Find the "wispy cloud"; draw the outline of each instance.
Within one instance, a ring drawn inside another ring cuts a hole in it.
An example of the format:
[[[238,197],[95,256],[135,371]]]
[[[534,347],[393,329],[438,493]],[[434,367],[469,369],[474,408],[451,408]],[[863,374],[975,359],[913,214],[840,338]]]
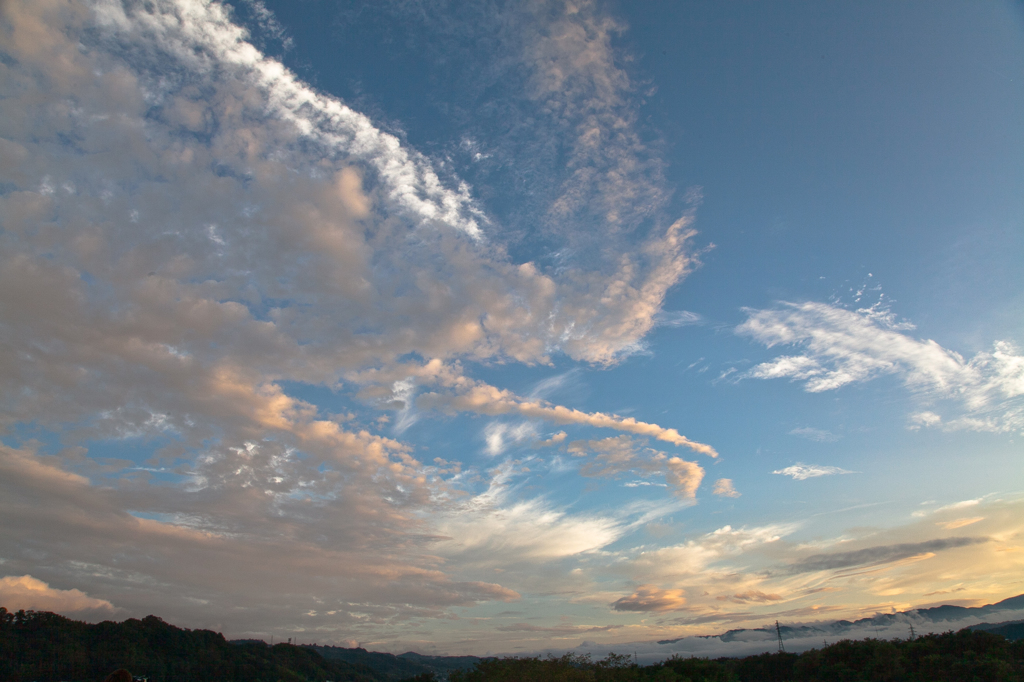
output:
[[[698,325],[703,323],[703,317],[696,313],[688,311],[663,311],[655,316],[655,321],[658,326],[672,327],[674,328],[678,327]]]
[[[573,385],[578,380],[579,372],[577,368],[551,377],[538,381],[528,395],[529,399],[548,399],[550,395]]]
[[[949,511],[959,511],[978,506],[984,501],[985,497],[964,500],[944,505],[934,509],[923,509],[913,512],[912,516],[917,517],[924,517],[933,514],[937,514]]]
[[[257,35],[252,37],[256,40],[258,45],[265,50],[268,40],[278,43],[284,53],[294,48],[294,41],[272,11],[268,8],[262,0],[240,0],[236,7],[241,6],[245,14],[249,14],[257,31]]]
[[[693,441],[673,429],[627,417],[599,412],[585,412],[540,400],[532,400],[521,397],[506,389],[502,389],[465,377],[455,368],[444,367],[439,362],[424,368],[423,376],[430,374],[438,387],[446,390],[423,394],[418,401],[425,408],[446,409],[492,415],[517,414],[524,417],[543,420],[559,424],[577,424],[610,429],[652,438],[687,448],[712,457],[718,457],[714,448],[706,444]]]
[[[537,441],[532,446],[536,448],[548,447],[561,444],[566,440],[568,434],[564,431],[559,431],[546,439]]]
[[[834,442],[838,441],[840,437],[826,430],[818,429],[810,427],[793,428],[788,434],[798,436],[818,442]]]
[[[612,607],[616,611],[639,612],[652,612],[673,611],[683,609],[686,604],[685,591],[681,589],[661,589],[654,585],[641,585],[631,595],[625,596],[613,602]]]
[[[860,566],[887,563],[925,554],[974,545],[988,542],[988,538],[970,537],[952,537],[954,538],[937,539],[923,542],[878,546],[847,552],[812,555],[794,563],[788,570],[793,573],[802,573],[850,568]]]
[[[673,488],[677,495],[689,499],[694,498],[704,476],[704,469],[693,462],[685,461],[678,457],[670,457],[664,453],[644,447],[629,436],[617,436],[599,440],[575,441],[567,445],[568,452],[577,457],[588,458],[580,469],[580,475],[592,477],[613,477],[627,473],[657,475],[663,475],[667,484]]]
[[[936,524],[947,530],[951,530],[965,527],[979,522],[985,520],[985,517],[967,517],[944,522],[939,522]]]
[[[610,574],[627,577],[629,588],[608,596],[606,604],[624,598],[623,604],[642,606],[644,594],[634,586],[653,586],[649,594],[656,598],[658,590],[669,589],[685,591],[685,614],[667,621],[680,631],[706,635],[712,622],[724,629],[743,622],[754,628],[774,618],[819,620],[823,613],[843,611],[849,619],[888,610],[890,604],[905,609],[925,602],[938,585],[953,590],[968,584],[973,592],[989,590],[992,574],[1001,576],[997,587],[988,592],[993,602],[1006,597],[1005,580],[1014,580],[1021,570],[1020,535],[1020,500],[991,502],[984,508],[984,518],[967,525],[973,536],[935,537],[940,532],[930,520],[882,529],[873,528],[817,542],[790,542],[790,537],[814,527],[810,519],[804,524],[773,524],[757,527],[722,527],[710,533],[694,534],[689,540],[667,547],[639,547],[620,554],[620,561],[607,569]],[[979,562],[986,564],[986,572],[978,573]]]
[[[510,624],[512,625],[499,626],[494,629],[499,632],[518,633],[536,633],[559,637],[573,637],[583,634],[606,632],[624,627],[618,624],[597,626],[577,626],[569,624],[554,626],[545,626],[523,623]]]
[[[741,602],[767,603],[778,601],[785,599],[780,595],[776,594],[771,594],[756,590],[749,591],[732,595],[732,599]]]
[[[535,16],[518,27],[553,19],[549,30],[519,35],[519,59],[531,62],[529,96],[558,119],[551,129],[576,131],[569,142],[574,166],[556,181],[558,196],[533,218],[564,224],[563,244],[594,242],[572,232],[592,206],[624,234],[642,218],[654,225],[644,238],[622,239],[611,260],[596,252],[564,269],[510,256],[505,239],[466,183],[338,99],[317,90],[259,50],[222,4],[197,0],[32,2],[0,3],[5,86],[0,172],[0,298],[9,356],[20,360],[0,366],[0,427],[30,422],[70,442],[162,438],[148,452],[159,464],[101,470],[83,445],[59,456],[9,447],[0,448],[0,512],[12,527],[0,539],[0,551],[16,573],[64,585],[41,571],[29,547],[48,542],[47,570],[72,575],[89,595],[101,581],[134,586],[120,608],[181,614],[181,594],[199,601],[186,622],[220,623],[228,595],[268,613],[327,612],[311,598],[286,604],[272,588],[278,575],[298,573],[296,589],[330,603],[339,622],[376,622],[442,613],[453,605],[517,598],[513,590],[491,582],[459,579],[423,546],[444,531],[430,524],[457,506],[451,466],[426,466],[400,437],[431,408],[634,433],[715,455],[671,427],[529,399],[469,377],[474,362],[547,363],[555,353],[598,365],[613,364],[641,346],[669,290],[697,265],[692,248],[695,196],[682,217],[651,214],[663,208],[656,163],[633,163],[647,153],[632,130],[608,128],[630,120],[629,86],[616,73],[609,40],[616,29],[591,6]],[[513,547],[530,556],[557,558],[602,547],[629,527],[627,520],[572,514],[541,501],[508,501],[484,514],[486,525],[457,527],[468,545]],[[359,409],[395,411],[392,438],[378,433],[376,416],[336,417],[315,399],[300,399],[298,385],[355,397]],[[246,4],[260,31],[283,45],[289,38],[261,1]],[[527,431],[492,432],[495,452]],[[103,475],[103,484],[71,471]],[[551,78],[564,69],[563,89]]]
[[[510,424],[499,422],[492,422],[483,430],[488,454],[494,456],[502,454],[508,446],[536,438],[537,432],[535,426],[527,422],[516,424]]]
[[[439,538],[435,549],[445,555],[458,557],[463,564],[473,565],[506,566],[524,562],[536,562],[572,556],[597,550],[622,537],[630,526],[629,520],[612,514],[573,514],[541,498],[517,500],[512,483],[516,462],[506,462],[496,469],[486,490],[452,509],[438,523]]]
[[[804,480],[815,477],[831,475],[857,473],[834,466],[813,465],[809,465],[801,463],[796,464],[779,470],[772,471],[773,474],[786,475],[791,477],[795,480]]]
[[[663,584],[684,581],[694,584],[695,579],[702,586],[709,582],[709,576],[721,574],[713,569],[715,565],[753,551],[772,546],[797,530],[799,524],[771,524],[763,526],[734,528],[727,525],[680,544],[644,552],[631,561],[628,574],[646,582]],[[724,569],[727,574],[732,569]]]
[[[736,498],[741,495],[734,487],[732,479],[723,478],[716,481],[713,488],[713,494],[724,497]]]
[[[808,392],[821,392],[884,375],[897,375],[911,391],[926,401],[946,399],[961,404],[960,414],[949,421],[931,411],[920,412],[914,418],[915,424],[956,429],[1010,431],[1024,427],[1024,409],[1019,401],[1024,394],[1024,356],[1008,341],[996,341],[991,351],[979,352],[969,360],[931,340],[920,340],[909,335],[912,325],[897,322],[889,311],[878,306],[853,311],[817,302],[793,303],[783,302],[769,310],[745,310],[749,318],[737,328],[737,333],[749,336],[770,348],[779,345],[800,347],[802,352],[762,363],[739,375],[743,378],[767,379],[784,378],[803,382]]]

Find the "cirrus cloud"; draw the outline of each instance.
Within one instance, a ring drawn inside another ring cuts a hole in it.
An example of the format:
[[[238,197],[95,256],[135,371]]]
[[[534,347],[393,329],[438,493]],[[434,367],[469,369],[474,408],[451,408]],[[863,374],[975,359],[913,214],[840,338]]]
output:
[[[821,554],[809,556],[794,563],[788,570],[793,573],[803,573],[843,569],[861,566],[889,563],[925,554],[974,545],[988,542],[989,538],[977,537],[953,537],[914,543],[905,543],[870,547],[854,551],[829,554]]]
[[[1014,431],[1024,427],[1024,411],[1019,403],[1024,391],[1024,357],[1010,341],[996,341],[990,351],[979,352],[968,360],[932,340],[916,339],[908,333],[912,325],[897,322],[891,313],[878,305],[853,311],[837,306],[814,302],[781,302],[774,308],[761,310],[745,309],[747,320],[736,328],[736,333],[750,337],[770,348],[777,346],[795,346],[803,351],[759,364],[741,374],[740,378],[766,379],[785,378],[802,382],[808,392],[822,392],[885,375],[896,375],[913,393],[926,401],[947,400],[960,404],[959,415],[948,421],[932,411],[917,412],[912,419],[918,425],[985,431]]]
[[[594,550],[621,536],[627,523],[597,515],[572,515],[541,501],[508,501],[487,510],[467,510],[458,465],[427,466],[401,437],[431,408],[620,430],[715,454],[668,426],[521,397],[468,376],[474,362],[546,364],[556,355],[599,366],[613,364],[639,349],[669,290],[698,265],[692,246],[695,199],[684,216],[643,214],[653,225],[646,236],[561,269],[509,258],[506,238],[475,199],[473,189],[336,97],[316,90],[257,48],[222,3],[193,0],[122,3],[115,0],[14,0],[0,4],[4,94],[0,105],[0,318],[6,344],[0,359],[0,425],[9,433],[29,422],[69,448],[0,447],[1,553],[11,571],[57,581],[39,567],[68,576],[89,595],[121,590],[114,602],[134,614],[159,608],[170,617],[237,630],[267,626],[226,607],[239,604],[298,626],[313,611],[328,632],[343,627],[362,636],[397,621],[444,614],[453,606],[519,598],[516,590],[447,568],[435,550],[461,513],[489,520],[491,533],[465,534],[461,549],[503,546],[540,561]],[[524,52],[550,76],[580,50],[590,55],[562,92],[541,74],[532,95],[551,105],[562,95],[579,103],[614,65],[605,58],[612,30],[592,11],[562,14],[550,41]],[[581,145],[574,157],[597,168],[560,184],[566,200],[551,209],[570,226],[576,197],[602,192],[612,207],[629,194],[646,207],[662,190],[654,174],[634,173],[624,183],[605,152]],[[354,397],[343,415],[315,397],[317,389]],[[379,433],[375,409],[399,412],[390,436]],[[266,32],[287,39],[259,2],[251,5]],[[615,76],[616,111],[628,111],[627,89]],[[281,574],[297,576],[286,600],[276,588]],[[629,211],[605,220],[623,233],[630,229]],[[608,111],[595,129],[632,119]],[[128,459],[104,458],[104,448],[131,451]],[[631,132],[608,129],[629,149]],[[515,434],[493,438],[496,452]],[[577,126],[577,113],[556,124]]]
[[[807,479],[821,476],[857,473],[834,466],[810,465],[799,463],[779,470],[771,472],[774,474],[791,476],[794,480],[807,480]]]
[[[647,448],[641,448],[634,439],[626,435],[598,440],[574,441],[567,446],[567,451],[574,456],[583,458],[593,456],[580,467],[580,475],[591,477],[610,477],[628,473],[638,473],[652,475],[664,475],[666,483],[673,488],[678,496],[688,499],[694,498],[704,476],[704,469],[697,464],[677,457],[670,457],[664,453]]]

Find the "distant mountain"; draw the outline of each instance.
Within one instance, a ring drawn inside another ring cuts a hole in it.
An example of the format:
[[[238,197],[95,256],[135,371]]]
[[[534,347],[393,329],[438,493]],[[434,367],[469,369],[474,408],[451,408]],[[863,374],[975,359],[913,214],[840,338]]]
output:
[[[433,669],[438,672],[456,670],[470,670],[482,659],[474,656],[442,656],[424,655],[413,652],[407,652],[398,656],[404,659],[416,662]]]
[[[991,624],[985,623],[970,627],[973,630],[983,630],[995,634],[1001,635],[1010,641],[1016,641],[1024,639],[1024,621],[1015,621],[1015,622]]]
[[[854,636],[870,636],[873,631],[879,633],[897,626],[908,628],[912,625],[919,627],[927,623],[936,624],[957,622],[974,619],[987,619],[991,616],[1024,610],[1024,595],[1019,595],[996,603],[979,607],[965,607],[950,605],[916,609],[888,614],[881,614],[853,621],[843,620],[805,624],[796,626],[780,625],[783,640]],[[721,634],[658,640],[659,645],[674,644],[689,639],[717,639],[723,642],[747,642],[759,640],[776,640],[777,634],[775,627],[751,629],[734,629]],[[997,632],[995,628],[1014,625],[1016,621],[1000,623],[969,626],[975,629],[984,629],[991,632]],[[1011,627],[1006,632],[1018,632]]]
[[[362,648],[347,648],[331,646],[304,645],[303,648],[315,651],[326,660],[339,661],[352,665],[365,667],[373,670],[380,679],[389,681],[409,678],[433,671],[415,662],[406,660],[389,653],[370,652]]]
[[[354,666],[364,666],[373,670],[382,680],[393,681],[401,680],[432,672],[439,680],[446,680],[451,670],[470,669],[481,659],[473,656],[432,656],[409,652],[397,656],[389,653],[371,652],[361,648],[347,648],[331,646],[318,646],[311,645],[302,647],[314,650],[327,660],[341,661]]]
[[[925,609],[918,609],[911,611],[935,622],[958,620],[970,617],[986,617],[991,614],[1003,611],[1009,611],[1024,610],[1024,595],[1019,595],[1001,601],[995,604],[978,607],[965,607],[946,605]]]

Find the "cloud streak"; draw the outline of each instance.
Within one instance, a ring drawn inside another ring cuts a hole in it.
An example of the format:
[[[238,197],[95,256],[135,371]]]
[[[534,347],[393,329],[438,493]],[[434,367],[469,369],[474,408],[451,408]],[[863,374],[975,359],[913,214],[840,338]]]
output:
[[[770,348],[777,346],[796,346],[803,351],[762,363],[741,374],[740,378],[763,379],[785,378],[802,382],[808,392],[822,392],[885,375],[896,375],[914,393],[927,401],[948,400],[961,404],[960,415],[948,421],[931,411],[921,412],[914,416],[914,422],[920,425],[984,431],[1015,431],[1024,426],[1024,412],[1019,400],[1024,394],[1024,356],[1008,341],[996,341],[991,351],[979,352],[969,360],[931,340],[917,340],[906,332],[913,326],[896,322],[892,314],[878,306],[852,311],[840,307],[814,302],[795,303],[783,302],[774,308],[762,310],[746,309],[748,319],[736,329],[738,334],[748,336]]]
[[[980,544],[988,542],[988,538],[978,537],[954,537],[915,543],[908,543],[871,547],[853,551],[830,554],[820,554],[807,557],[793,564],[788,570],[792,573],[804,573],[844,569],[868,565],[875,565],[893,562],[921,555]]]
[[[816,477],[841,474],[850,474],[855,472],[833,466],[813,465],[808,465],[801,463],[796,464],[779,470],[772,471],[773,474],[790,476],[795,480],[805,480]]]
[[[590,458],[580,469],[580,474],[589,477],[613,477],[628,473],[637,474],[664,475],[666,483],[673,488],[676,494],[685,499],[694,499],[705,473],[702,467],[693,462],[685,461],[678,457],[669,457],[664,453],[647,448],[641,448],[630,436],[618,436],[600,440],[574,441],[567,446],[567,451],[575,457]]]
[[[612,603],[612,609],[617,611],[636,612],[660,612],[682,610],[686,604],[685,591],[681,589],[661,589],[653,585],[641,585],[632,594],[621,598]]]

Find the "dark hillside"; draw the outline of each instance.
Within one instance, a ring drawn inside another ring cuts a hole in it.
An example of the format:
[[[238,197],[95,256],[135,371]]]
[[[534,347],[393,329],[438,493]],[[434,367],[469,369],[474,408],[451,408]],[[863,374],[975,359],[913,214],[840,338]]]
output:
[[[1001,635],[1010,641],[1016,641],[1024,639],[1024,621],[1001,623],[994,624],[984,623],[975,626],[971,626],[971,630],[983,630],[995,634]]]
[[[348,648],[329,646],[310,646],[304,647],[316,651],[319,655],[328,660],[344,662],[348,664],[360,665],[372,669],[381,680],[402,680],[426,673],[434,672],[432,669],[413,661],[387,653],[371,652],[361,648]]]
[[[100,681],[116,669],[124,668],[136,676],[146,676],[153,682],[281,682],[375,682],[379,679],[370,668],[324,659],[312,650],[286,644],[271,647],[261,643],[231,645],[218,633],[206,630],[191,630],[174,627],[154,616],[117,623],[108,621],[96,624],[75,621],[53,613],[25,611],[11,613],[0,606],[0,680],[11,682]]]
[[[671,658],[661,663],[643,667],[631,664],[630,656],[612,656],[593,663],[588,657],[569,654],[560,658],[507,658],[481,661],[473,671],[451,673],[451,682],[803,682],[1024,682],[1024,641],[1010,642],[1002,636],[983,631],[964,630],[923,636],[910,640],[847,640],[800,654],[786,653],[764,654],[736,659]]]
[[[469,670],[482,659],[474,656],[432,656],[409,652],[398,655],[368,651],[362,648],[348,648],[329,646],[309,646],[327,660],[338,660],[357,665],[362,665],[373,670],[381,679],[392,681],[403,680],[422,675],[434,675],[440,680],[446,680],[452,670]]]
[[[714,659],[674,657],[653,665],[637,666],[630,656],[612,654],[596,663],[587,656],[569,653],[559,658],[514,658],[434,657],[410,653],[399,656],[338,647],[270,646],[260,641],[227,642],[219,632],[177,628],[156,617],[89,624],[47,612],[10,612],[0,607],[0,682],[99,682],[120,667],[155,682],[371,682],[448,680],[459,682],[811,682],[1024,682],[1024,639],[1009,641],[1001,632],[1019,637],[1022,623],[1004,623],[902,640],[847,640],[799,654],[785,653]]]

